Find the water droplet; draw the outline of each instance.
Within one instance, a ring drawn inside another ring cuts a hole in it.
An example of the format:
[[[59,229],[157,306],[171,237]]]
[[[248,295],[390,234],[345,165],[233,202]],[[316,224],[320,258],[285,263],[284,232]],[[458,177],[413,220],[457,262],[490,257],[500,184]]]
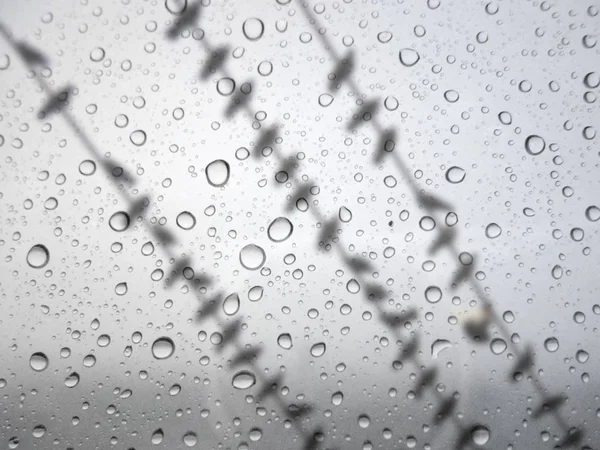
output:
[[[35,352],[37,353],[32,354],[30,358],[29,363],[31,367],[34,371],[40,372],[46,369],[49,365],[49,361],[47,357],[44,353],[40,352]]]
[[[220,159],[212,162],[207,165],[205,171],[208,183],[215,187],[219,187],[223,186],[228,182],[230,175],[230,165],[225,161]]]
[[[138,146],[142,146],[146,141],[146,133],[142,130],[134,130],[130,135],[130,140],[134,145]]]
[[[561,278],[563,274],[563,270],[561,266],[559,265],[555,265],[552,269],[551,273],[553,278],[557,280]]]
[[[344,206],[343,206],[339,208],[339,218],[343,223],[347,223],[351,221],[352,219],[352,213],[349,209]]]
[[[252,41],[256,41],[262,37],[264,32],[264,24],[260,19],[256,18],[251,18],[246,20],[243,24],[243,32],[246,38]]]
[[[360,427],[361,428],[368,428],[370,424],[370,418],[366,415],[363,414],[358,417],[358,424]]]
[[[585,215],[588,220],[592,222],[596,222],[596,221],[600,220],[600,208],[594,205],[592,205],[587,208],[585,212]]]
[[[254,244],[249,244],[244,247],[240,252],[239,257],[240,262],[243,267],[248,270],[256,270],[262,267],[266,260],[266,254],[262,248]]]
[[[336,406],[340,406],[342,404],[344,397],[342,392],[338,391],[339,392],[336,392],[332,395],[331,400],[332,404]]]
[[[166,359],[172,356],[175,350],[175,346],[173,341],[167,337],[163,337],[156,339],[152,345],[152,352],[153,356],[157,359]]]
[[[545,349],[549,352],[556,352],[559,348],[559,342],[556,338],[552,337],[545,340],[544,345]]]
[[[262,298],[264,290],[262,286],[254,286],[249,290],[248,295],[249,300],[253,302],[259,301]]]
[[[391,32],[386,31],[378,33],[377,38],[381,43],[387,43],[392,39],[393,35]]]
[[[103,334],[98,337],[97,342],[98,346],[102,347],[106,347],[110,344],[111,340],[110,336],[106,334]]]
[[[151,438],[151,442],[153,445],[157,445],[161,443],[162,442],[164,438],[164,434],[163,430],[159,428],[160,429],[155,430],[152,435]]]
[[[535,135],[531,135],[526,138],[525,143],[525,148],[527,152],[531,155],[535,156],[541,154],[544,150],[546,145],[544,139],[539,136]]]
[[[96,362],[96,359],[94,355],[89,354],[84,357],[83,362],[84,367],[85,367],[89,368],[94,366]]]
[[[584,350],[578,350],[576,354],[576,360],[580,363],[586,363],[589,358],[589,353]]]
[[[217,83],[217,90],[220,95],[227,96],[233,94],[236,85],[234,80],[230,78],[226,77],[220,79]]]
[[[313,345],[310,350],[310,354],[314,357],[320,357],[325,354],[326,349],[326,345],[324,342],[320,342]]]
[[[73,372],[66,378],[64,383],[66,387],[70,388],[74,388],[79,382],[80,378],[78,373],[74,372]]]
[[[439,287],[435,286],[429,286],[425,291],[425,297],[428,302],[434,304],[438,302],[442,299],[442,291]]]
[[[444,98],[450,103],[454,103],[458,101],[459,99],[459,93],[454,90],[449,90],[444,93]]]
[[[176,220],[176,224],[182,229],[186,230],[190,230],[194,228],[196,224],[196,220],[193,214],[187,211],[183,211],[177,216]]]
[[[187,7],[187,0],[165,0],[165,8],[172,14],[176,15],[180,15],[184,13]]]
[[[451,347],[451,343],[447,340],[443,339],[436,339],[431,346],[431,350],[432,358],[437,359],[440,353],[444,350]]]
[[[431,231],[436,227],[436,223],[434,219],[429,216],[425,216],[420,219],[419,224],[420,228],[425,231]]]
[[[356,294],[360,291],[360,287],[361,288],[359,283],[356,279],[352,278],[347,283],[346,287],[349,293]]]
[[[465,178],[466,174],[464,170],[460,167],[456,166],[451,166],[446,172],[445,176],[447,181],[453,184],[457,184],[462,182]]]
[[[225,314],[230,316],[235,314],[239,311],[240,305],[240,301],[239,297],[237,293],[233,293],[226,297],[222,304],[222,308]]]
[[[115,287],[115,293],[120,296],[122,296],[126,294],[128,290],[128,287],[126,282],[119,282]]]
[[[323,107],[327,107],[331,105],[334,99],[334,97],[327,93],[325,93],[320,95],[318,101],[319,105]]]
[[[86,176],[90,176],[94,174],[96,170],[96,164],[91,160],[86,160],[82,162],[81,162],[79,166],[79,171],[82,175]]]
[[[487,225],[485,232],[486,236],[491,239],[494,239],[501,235],[502,231],[501,227],[497,224],[495,223],[491,223]]]
[[[120,211],[115,213],[110,217],[109,221],[109,225],[111,229],[117,232],[121,232],[126,231],[130,224],[130,217],[125,211]]]
[[[95,47],[90,53],[90,59],[95,62],[98,62],[103,60],[105,56],[105,52],[103,48],[99,47]]]
[[[471,436],[473,443],[479,446],[485,445],[489,441],[490,437],[490,430],[482,425],[479,425],[474,427],[471,431]]]
[[[415,65],[419,61],[420,57],[418,53],[414,50],[409,48],[405,48],[399,51],[399,56],[400,62],[407,67],[411,67]]]
[[[183,442],[185,446],[189,447],[193,447],[197,444],[198,440],[196,433],[190,431],[183,435]]]
[[[507,346],[506,341],[500,338],[496,338],[492,340],[490,344],[490,348],[493,354],[498,355],[502,354],[507,348]]]
[[[46,431],[46,427],[43,425],[39,425],[35,426],[32,432],[33,436],[36,438],[40,438],[45,435]]]
[[[129,121],[128,116],[127,116],[124,114],[119,114],[115,117],[115,121],[114,122],[117,127],[122,128],[123,128],[127,126]]]
[[[36,269],[45,267],[48,264],[50,255],[48,249],[43,244],[37,244],[32,246],[27,255],[26,260],[29,266]]]
[[[283,333],[278,336],[277,342],[280,347],[287,350],[291,349],[293,345],[292,339],[290,334],[288,333]]]
[[[250,388],[256,384],[256,378],[254,374],[246,370],[242,370],[235,374],[232,380],[232,384],[234,388],[242,390]]]
[[[9,55],[4,53],[1,57],[0,55],[0,70],[5,70],[9,68],[10,64],[10,59]]]
[[[384,105],[387,110],[391,111],[395,111],[399,106],[399,101],[393,96],[388,96],[384,101]]]
[[[273,66],[271,62],[269,61],[264,61],[259,64],[258,69],[257,69],[259,74],[263,76],[267,76],[271,74],[273,70]]]
[[[282,242],[289,238],[293,231],[293,225],[287,218],[283,217],[279,217],[272,221],[268,228],[267,233],[270,240],[274,242]]]

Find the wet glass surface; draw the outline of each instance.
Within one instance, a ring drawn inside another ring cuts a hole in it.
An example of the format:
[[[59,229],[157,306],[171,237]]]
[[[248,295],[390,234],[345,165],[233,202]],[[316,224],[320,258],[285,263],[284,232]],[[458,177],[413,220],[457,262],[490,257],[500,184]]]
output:
[[[17,449],[443,449],[600,449],[600,366],[596,352],[599,325],[600,171],[597,131],[600,84],[599,7],[592,2],[360,1],[304,2],[297,0],[240,1],[32,0],[0,3],[0,433],[0,448]]]

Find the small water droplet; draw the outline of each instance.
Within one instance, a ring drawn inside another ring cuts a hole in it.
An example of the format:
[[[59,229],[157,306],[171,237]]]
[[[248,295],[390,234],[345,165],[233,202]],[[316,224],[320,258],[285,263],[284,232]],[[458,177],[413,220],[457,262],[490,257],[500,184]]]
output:
[[[207,165],[205,171],[208,183],[215,187],[219,187],[224,186],[228,182],[230,175],[230,165],[225,161],[220,159],[212,162]]]
[[[559,342],[556,338],[552,337],[545,340],[544,345],[545,349],[549,352],[556,352],[559,348]]]
[[[264,24],[260,19],[256,18],[251,18],[246,20],[243,24],[243,32],[246,38],[252,41],[259,40],[263,36],[264,30]]]
[[[502,231],[501,227],[497,224],[495,223],[491,223],[487,225],[485,232],[486,236],[491,239],[494,239],[501,235]]]
[[[456,166],[451,166],[446,172],[445,176],[447,181],[453,184],[457,184],[462,182],[465,178],[466,174],[465,170],[460,167]]]
[[[109,220],[109,225],[111,229],[117,232],[121,232],[126,231],[130,224],[130,218],[128,214],[123,211],[114,213]]]
[[[79,382],[80,378],[78,373],[74,372],[73,372],[66,378],[64,383],[66,387],[70,388],[74,388]]]

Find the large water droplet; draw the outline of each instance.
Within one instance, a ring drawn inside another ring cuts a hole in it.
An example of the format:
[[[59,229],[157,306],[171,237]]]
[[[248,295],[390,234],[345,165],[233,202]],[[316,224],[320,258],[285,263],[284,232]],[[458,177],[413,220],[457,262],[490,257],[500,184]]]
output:
[[[479,425],[474,427],[471,431],[471,436],[473,443],[479,446],[485,445],[489,441],[490,437],[490,430],[482,425]]]
[[[74,372],[72,372],[65,380],[65,386],[69,388],[74,388],[79,382],[80,378],[78,373]]]
[[[180,15],[184,13],[187,7],[187,0],[165,0],[165,8],[172,14],[176,15]]]
[[[196,220],[193,214],[187,211],[183,211],[177,216],[176,220],[176,224],[182,229],[187,230],[191,230],[196,224]]]
[[[438,339],[432,343],[431,350],[432,358],[436,359],[442,351],[446,349],[451,347],[451,345],[450,341],[443,339]]]
[[[405,48],[399,51],[399,56],[400,62],[407,67],[411,67],[415,65],[419,61],[420,57],[418,53],[414,50],[409,48]]]
[[[174,343],[170,338],[166,337],[162,337],[157,339],[156,339],[152,345],[152,352],[153,356],[157,359],[166,359],[170,357],[175,352],[175,347]]]
[[[227,296],[223,302],[222,307],[226,315],[232,315],[236,314],[239,310],[240,306],[240,301],[239,297],[237,293],[233,293]]]
[[[526,138],[525,143],[525,148],[528,154],[535,156],[538,155],[544,151],[546,145],[544,139],[537,135],[531,135]]]
[[[435,303],[439,302],[442,298],[442,292],[440,288],[436,286],[429,286],[425,291],[425,297],[427,301],[431,303]]]
[[[498,355],[502,354],[506,349],[507,347],[506,341],[500,338],[496,338],[492,340],[490,344],[490,348],[493,354]]]
[[[451,183],[456,184],[461,183],[465,178],[466,173],[465,172],[463,168],[456,166],[454,166],[449,168],[446,172],[446,180]]]
[[[159,428],[160,429],[155,430],[152,435],[151,438],[151,442],[153,445],[157,445],[161,443],[162,442],[164,438],[164,434],[163,430]]]
[[[352,213],[347,207],[343,206],[339,208],[339,218],[341,222],[347,223],[351,221],[352,219]]]
[[[137,146],[142,146],[146,141],[146,133],[142,130],[134,130],[130,135],[130,139],[133,144]]]
[[[242,266],[248,270],[256,270],[262,267],[265,262],[266,258],[266,254],[262,248],[254,244],[249,244],[244,247],[240,252],[239,258]]]
[[[208,183],[213,186],[218,187],[224,186],[228,182],[230,175],[230,165],[225,161],[220,159],[214,161],[207,165],[205,171]]]
[[[592,205],[587,208],[585,212],[585,215],[588,220],[592,222],[596,222],[596,221],[600,220],[600,208],[594,205]]]
[[[491,223],[487,225],[485,232],[486,236],[491,239],[494,239],[501,235],[502,231],[501,227],[497,224],[495,223]]]
[[[128,214],[123,211],[114,213],[109,220],[109,225],[114,231],[121,232],[125,231],[129,226],[130,222],[130,218]]]
[[[185,434],[184,433],[183,439],[182,439],[185,446],[189,447],[193,447],[197,444],[198,440],[196,433],[190,431]]]
[[[36,371],[40,372],[46,369],[49,365],[49,361],[47,357],[44,353],[40,352],[35,352],[37,353],[32,354],[30,358],[29,363],[32,369]]]
[[[275,242],[282,242],[289,238],[293,231],[293,226],[291,222],[285,217],[279,217],[272,221],[268,228],[267,232],[269,239]]]
[[[557,351],[559,348],[559,342],[556,338],[552,337],[547,339],[546,339],[544,343],[544,346],[547,351],[552,353]]]
[[[264,32],[264,24],[260,19],[256,18],[251,18],[246,20],[243,24],[243,32],[246,38],[252,41],[256,41],[262,37]]]
[[[246,370],[242,370],[234,375],[232,380],[232,384],[234,388],[242,390],[247,389],[251,387],[256,384],[256,378],[254,374]]]
[[[292,348],[293,344],[291,336],[289,333],[284,333],[280,334],[277,340],[278,345],[282,348],[288,350]]]
[[[48,248],[41,244],[36,245],[32,246],[27,255],[26,260],[29,266],[33,268],[43,268],[48,264],[49,260],[49,253]]]
[[[310,350],[310,354],[314,357],[320,357],[325,353],[326,349],[326,345],[324,342],[320,342],[313,345]]]

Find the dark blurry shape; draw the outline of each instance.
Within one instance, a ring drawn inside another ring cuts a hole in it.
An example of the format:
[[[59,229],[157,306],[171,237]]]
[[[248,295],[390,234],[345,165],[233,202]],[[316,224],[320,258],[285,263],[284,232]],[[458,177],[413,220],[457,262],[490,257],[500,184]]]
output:
[[[581,441],[583,437],[583,430],[577,427],[573,427],[568,431],[566,436],[561,440],[559,444],[559,448],[565,447],[566,448],[577,446]]]
[[[355,273],[359,273],[373,270],[373,266],[369,261],[364,258],[354,258],[350,256],[344,256],[344,263]]]
[[[254,364],[255,360],[259,357],[262,352],[262,348],[247,348],[235,354],[231,362],[232,367],[236,367],[240,365],[247,364]]]
[[[234,96],[230,99],[224,114],[227,118],[231,118],[237,111],[242,109],[247,108],[252,98],[250,94],[241,93]]]
[[[421,396],[425,388],[429,387],[436,379],[437,375],[437,367],[431,367],[424,370],[421,375],[417,381],[415,390],[417,398]]]
[[[214,51],[210,52],[210,56],[208,60],[205,64],[200,76],[202,80],[206,80],[210,75],[215,73],[224,64],[226,56],[229,52],[229,46],[221,46]]]
[[[300,199],[305,199],[309,196],[310,192],[310,186],[305,183],[297,187],[289,200],[286,205],[286,211],[289,212],[293,210]]]
[[[288,405],[288,412],[291,417],[298,419],[311,413],[315,409],[312,405],[305,403],[299,405],[293,404]]]
[[[337,216],[334,216],[323,224],[320,230],[318,237],[318,246],[323,246],[331,238],[336,236],[339,224],[339,220]]]
[[[522,372],[530,370],[530,369],[534,362],[534,356],[533,351],[531,347],[527,347],[524,352],[520,354],[512,369],[513,379],[515,373]]]
[[[564,404],[565,398],[559,394],[549,397],[543,399],[543,403],[533,412],[533,417],[538,418],[542,416],[553,412],[559,408]]]
[[[186,8],[181,15],[180,18],[175,21],[167,31],[167,36],[171,41],[179,37],[181,32],[186,28],[195,24],[200,16],[201,1],[197,0],[194,4]]]
[[[215,294],[210,300],[205,300],[203,306],[196,312],[197,321],[200,322],[215,314],[217,312],[222,300],[222,292],[218,292],[220,293]]]
[[[464,330],[471,339],[475,341],[486,341],[489,337],[489,328],[491,317],[490,307],[487,304],[482,307],[478,307],[464,322]]]
[[[337,64],[333,72],[329,77],[329,91],[333,90],[337,87],[341,85],[344,81],[350,77],[354,69],[355,65],[355,59],[354,54],[351,50],[344,59],[338,60]]]
[[[380,318],[388,327],[393,328],[405,325],[404,324],[408,321],[415,319],[417,316],[417,312],[415,308],[410,308],[409,310],[400,314],[384,313],[380,313]]]
[[[447,247],[452,247],[454,242],[457,237],[457,233],[455,229],[448,227],[444,227],[431,244],[428,250],[429,254],[435,255],[440,249]]]
[[[387,291],[382,286],[373,284],[368,284],[365,288],[366,297],[370,301],[378,301],[383,299],[387,295]]]
[[[267,147],[271,147],[275,142],[277,129],[277,125],[272,125],[268,128],[266,128],[261,131],[258,141],[254,145],[252,153],[255,158],[259,158],[262,154],[263,149]]]
[[[316,431],[309,433],[309,435],[306,439],[303,446],[303,450],[315,450],[320,446],[318,436],[322,435],[323,433],[321,428],[318,428]]]
[[[386,130],[379,136],[379,140],[376,149],[375,157],[374,161],[378,164],[382,162],[385,157],[388,154],[394,151],[396,144],[396,131],[392,129]]]
[[[375,115],[379,109],[380,103],[376,98],[372,100],[368,101],[361,105],[356,113],[354,113],[351,120],[347,124],[346,129],[351,130],[362,125],[366,122],[370,121],[373,115]]]
[[[46,102],[41,108],[38,114],[40,118],[44,118],[51,114],[58,113],[62,112],[62,110],[66,105],[69,97],[69,93],[74,88],[70,85],[67,85],[54,93]]]
[[[223,338],[220,344],[218,344],[218,351],[220,352],[231,342],[235,340],[240,331],[240,325],[239,321],[234,321],[236,322],[231,323],[225,327],[222,333]]]
[[[283,374],[277,374],[276,376],[272,377],[264,382],[263,388],[258,392],[256,396],[258,401],[261,401],[268,397],[273,396],[277,396],[277,388],[281,383],[283,379]]]
[[[456,406],[458,402],[455,394],[453,394],[443,400],[440,404],[435,414],[434,419],[434,424],[438,425],[450,417]]]

